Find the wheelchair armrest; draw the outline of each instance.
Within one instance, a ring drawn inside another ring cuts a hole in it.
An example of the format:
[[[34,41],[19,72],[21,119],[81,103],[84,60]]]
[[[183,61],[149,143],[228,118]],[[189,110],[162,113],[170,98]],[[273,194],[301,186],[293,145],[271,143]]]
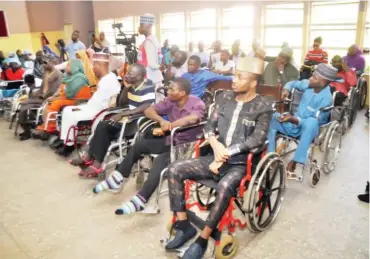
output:
[[[128,116],[128,119],[132,121],[133,120],[140,119],[138,118],[144,117],[144,114],[140,113],[139,114],[135,114]]]
[[[111,107],[106,109],[107,112],[111,112],[112,110],[112,112],[125,110],[126,109],[128,109],[128,107],[122,107],[124,108],[118,107]]]
[[[320,108],[320,110],[318,111],[322,112],[326,112],[330,111],[335,107],[333,105],[331,106]]]
[[[76,101],[76,105],[78,105],[86,103],[90,100],[88,99],[79,99],[77,100]]]
[[[267,140],[264,144],[259,147],[253,148],[255,149],[250,150],[250,153],[254,154],[258,154],[263,152],[267,147],[269,142]]]
[[[171,138],[170,144],[171,142],[171,148],[174,144],[174,137],[177,132],[180,132],[185,131],[189,129],[195,128],[203,126],[208,122],[206,121],[202,121],[202,122],[192,125],[185,126],[181,127],[177,127],[171,130],[171,136],[170,140]]]

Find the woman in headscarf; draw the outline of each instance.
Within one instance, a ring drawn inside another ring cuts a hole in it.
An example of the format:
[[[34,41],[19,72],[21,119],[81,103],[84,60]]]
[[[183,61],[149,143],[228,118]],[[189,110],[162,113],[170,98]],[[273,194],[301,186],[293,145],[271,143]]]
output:
[[[62,74],[57,70],[53,67],[59,62],[57,58],[50,54],[47,54],[42,57],[43,71],[43,78],[41,86],[38,90],[34,89],[35,87],[35,79],[30,84],[26,81],[25,77],[25,83],[30,87],[29,96],[23,97],[21,98],[25,100],[21,104],[18,120],[19,124],[23,128],[24,132],[20,134],[20,140],[28,140],[31,136],[31,126],[28,121],[30,116],[35,116],[31,112],[28,116],[28,110],[32,108],[36,108],[41,106],[44,101],[55,94],[59,88],[62,80]]]
[[[91,58],[94,53],[92,49],[87,49],[89,50],[81,50],[76,52],[76,57],[82,61],[82,65],[84,70],[84,72],[87,77],[89,81],[89,85],[92,86],[96,86],[98,81],[98,79],[94,72],[93,71],[93,67],[92,63]]]
[[[44,124],[38,126],[36,130],[32,133],[34,137],[38,138],[43,137],[48,135],[45,133],[52,133],[56,131],[56,121],[49,121],[47,125],[45,124],[49,113],[54,112],[59,112],[63,107],[68,106],[76,105],[78,100],[87,100],[91,98],[91,93],[89,85],[89,81],[85,73],[81,60],[76,59],[70,61],[67,65],[66,69],[66,73],[62,80],[62,85],[61,85],[57,94],[48,99],[48,104],[44,111],[43,116],[43,120]]]
[[[349,48],[346,56],[343,57],[343,61],[347,63],[349,67],[356,69],[356,73],[359,77],[364,71],[365,67],[365,59],[361,50],[356,44],[354,44],[349,47]]]

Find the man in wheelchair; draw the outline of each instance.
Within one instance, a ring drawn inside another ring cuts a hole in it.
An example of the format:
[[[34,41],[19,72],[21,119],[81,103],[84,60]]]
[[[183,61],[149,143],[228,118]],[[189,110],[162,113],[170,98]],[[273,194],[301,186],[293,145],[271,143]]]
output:
[[[143,113],[145,109],[155,102],[155,84],[149,79],[145,79],[146,75],[146,68],[142,65],[138,64],[134,64],[129,68],[124,80],[124,84],[125,86],[119,98],[119,104],[128,103],[128,109],[124,109],[120,112],[112,116],[110,119],[99,122],[89,146],[89,149],[85,157],[79,157],[70,161],[71,164],[77,166],[88,166],[80,172],[80,176],[82,176],[90,178],[102,172],[102,163],[109,147],[111,143],[117,136],[120,132],[125,121],[128,121],[128,117],[134,115]],[[124,137],[131,138],[133,137],[138,129],[136,121],[125,124]]]
[[[147,180],[137,194],[130,201],[126,202],[115,212],[117,215],[128,214],[144,210],[146,204],[157,187],[159,183],[162,170],[166,168],[170,162],[170,153],[169,136],[164,136],[173,128],[197,124],[203,119],[205,110],[205,105],[198,97],[190,95],[191,85],[188,80],[182,78],[178,78],[173,80],[169,88],[168,95],[164,100],[150,107],[145,110],[145,116],[150,119],[160,124],[160,128],[156,128],[150,132],[144,132],[143,136],[139,136],[135,143],[129,150],[123,161],[109,177],[95,186],[93,192],[98,193],[107,189],[116,190],[122,188],[130,175],[133,165],[138,162],[142,155],[158,154],[159,155],[155,158]],[[196,136],[202,131],[199,127],[179,133],[176,137],[176,144],[178,145],[196,140]],[[162,115],[167,115],[168,121],[163,118]]]
[[[337,82],[335,81],[330,83],[331,91],[333,94],[336,90],[338,92],[336,95],[335,101],[335,105],[338,106],[342,104],[345,100],[348,95],[350,88],[356,86],[357,82],[356,72],[353,70],[349,68],[348,64],[344,61],[342,59],[339,55],[335,55],[331,61],[332,66],[336,68],[338,70],[337,77],[343,82]]]
[[[336,80],[337,73],[337,69],[329,65],[321,63],[317,67],[314,73],[309,80],[296,81],[292,81],[286,84],[282,93],[282,99],[288,98],[293,88],[303,92],[303,95],[297,111],[294,115],[287,113],[282,114],[276,113],[274,114],[270,124],[268,139],[269,143],[268,152],[275,152],[276,147],[276,136],[278,132],[293,137],[300,137],[300,140],[297,149],[293,158],[288,164],[287,171],[289,175],[295,175],[296,163],[305,164],[310,146],[315,137],[319,135],[319,126],[328,122],[330,113],[328,112],[322,112],[317,120],[316,116],[321,108],[325,108],[331,106],[332,102],[332,97],[329,85],[332,81]]]
[[[206,225],[198,238],[185,252],[184,259],[201,259],[206,251],[209,237],[216,228],[242,179],[245,175],[246,167],[245,163],[248,152],[254,148],[263,146],[266,140],[272,111],[271,104],[268,100],[256,94],[259,76],[263,73],[264,61],[253,57],[244,57],[239,60],[233,86],[233,92],[225,92],[216,104],[211,116],[204,129],[205,136],[213,150],[213,154],[198,158],[176,162],[168,167],[168,179],[171,210],[176,214],[177,220],[174,226],[176,233],[176,237],[165,246],[167,250],[178,249],[195,236],[197,232],[188,219],[186,209],[184,180],[198,180],[214,179],[219,180],[216,199],[206,221]],[[215,137],[218,131],[219,136]]]

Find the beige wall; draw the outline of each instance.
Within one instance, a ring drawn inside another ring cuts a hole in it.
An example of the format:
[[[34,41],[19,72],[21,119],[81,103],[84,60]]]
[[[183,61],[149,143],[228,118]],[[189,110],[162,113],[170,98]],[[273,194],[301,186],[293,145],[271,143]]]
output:
[[[9,32],[10,34],[27,33],[30,31],[29,23],[28,19],[28,15],[26,7],[26,2],[24,1],[0,1],[0,10],[1,10],[5,11],[7,19]]]
[[[54,31],[58,31],[63,29],[63,15],[62,8],[64,2],[50,1],[27,1],[27,8],[28,16],[30,27],[30,32]]]
[[[68,18],[65,14],[65,21],[68,23],[72,23],[74,28],[80,31],[80,40],[89,46],[90,42],[88,35],[88,31],[94,31],[94,18],[93,7],[92,2],[88,1],[74,1],[72,2],[63,2],[69,4],[66,9],[68,9],[69,13]]]

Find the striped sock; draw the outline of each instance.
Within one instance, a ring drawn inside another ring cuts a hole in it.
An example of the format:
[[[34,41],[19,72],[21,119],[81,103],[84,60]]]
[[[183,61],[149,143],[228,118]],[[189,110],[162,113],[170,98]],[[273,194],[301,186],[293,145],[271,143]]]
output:
[[[131,200],[122,204],[120,208],[115,211],[115,214],[118,215],[122,215],[122,214],[126,215],[134,213],[138,211],[140,211],[144,210],[146,201],[141,197],[138,195],[134,195]]]
[[[122,175],[117,171],[113,171],[110,175],[106,180],[102,181],[95,186],[93,190],[94,193],[98,193],[102,191],[110,189],[111,190],[116,190],[120,188],[124,181],[124,179]]]

